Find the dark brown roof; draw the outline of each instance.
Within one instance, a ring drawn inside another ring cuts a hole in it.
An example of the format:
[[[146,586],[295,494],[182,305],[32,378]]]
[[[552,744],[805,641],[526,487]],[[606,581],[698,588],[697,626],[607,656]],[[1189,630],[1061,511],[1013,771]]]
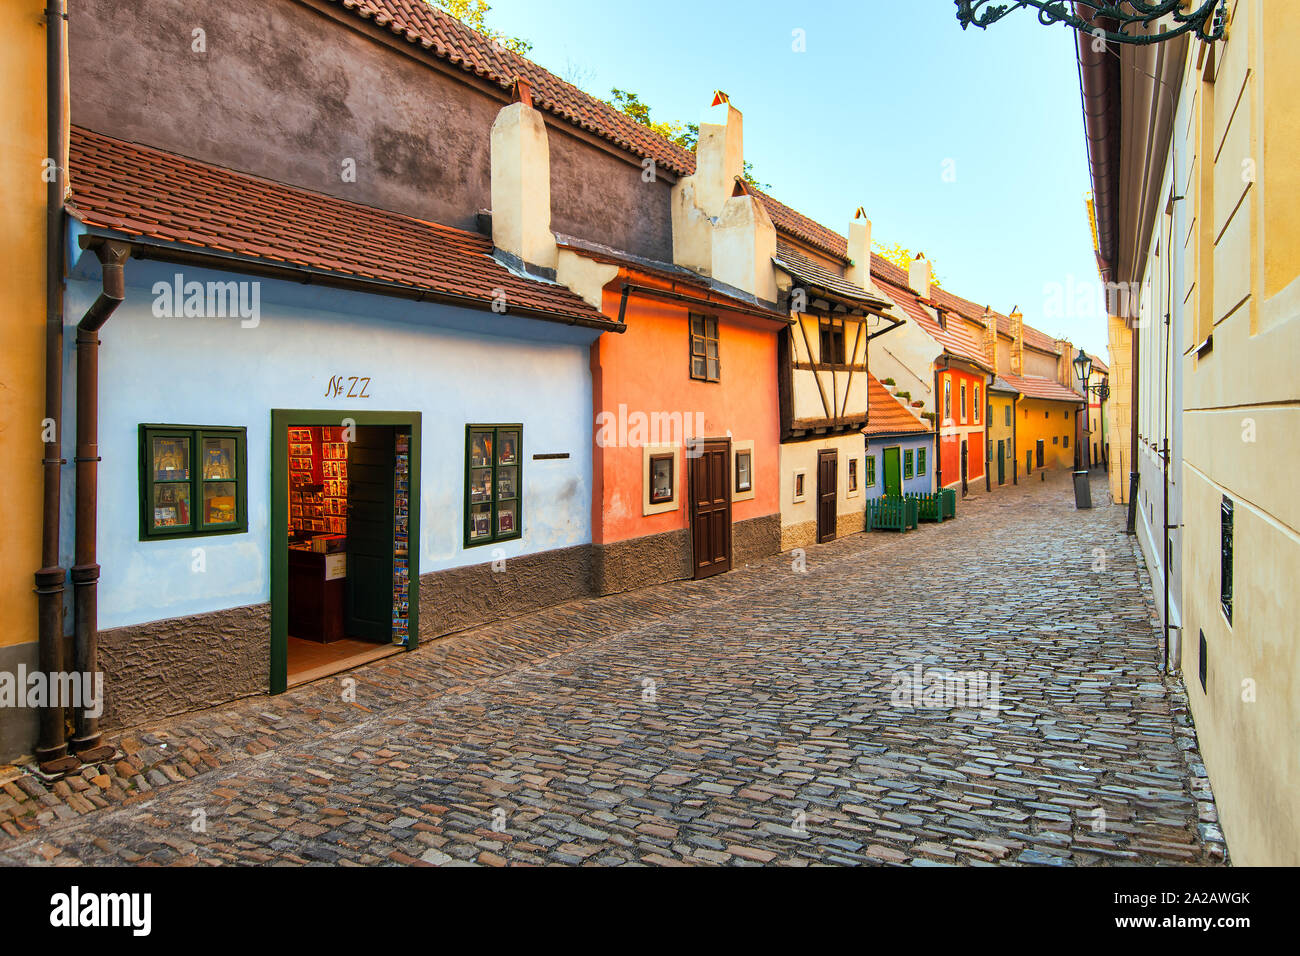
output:
[[[610,326],[617,326],[564,286],[522,277],[492,258],[492,242],[486,237],[292,187],[73,127],[71,133],[71,212],[87,225],[201,249],[229,253],[270,264],[295,266],[465,298],[490,309],[499,289],[504,291],[508,309],[523,309]]]
[[[866,436],[881,435],[923,434],[932,431],[932,428],[919,419],[898,399],[893,395],[871,374],[867,372],[868,386],[868,424],[860,430]]]
[[[877,295],[868,292],[859,286],[829,271],[788,244],[778,242],[777,255],[772,259],[776,265],[796,279],[812,288],[823,290],[857,305],[876,309],[888,306],[888,302]]]

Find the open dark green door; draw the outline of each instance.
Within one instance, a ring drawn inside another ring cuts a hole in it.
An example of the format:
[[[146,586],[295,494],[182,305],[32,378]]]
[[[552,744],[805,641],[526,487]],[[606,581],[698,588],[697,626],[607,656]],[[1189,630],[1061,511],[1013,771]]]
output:
[[[884,449],[883,457],[884,481],[884,491],[886,495],[897,496],[902,494],[901,467],[901,449],[896,446]]]
[[[347,636],[386,643],[392,640],[393,620],[395,429],[391,426],[357,425],[355,440],[348,445],[348,474],[347,563],[345,625]]]

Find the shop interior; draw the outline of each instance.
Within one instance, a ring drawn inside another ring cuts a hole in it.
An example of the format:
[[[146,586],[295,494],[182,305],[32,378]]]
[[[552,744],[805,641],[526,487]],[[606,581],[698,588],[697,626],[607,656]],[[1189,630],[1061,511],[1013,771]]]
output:
[[[409,515],[409,429],[392,426],[289,426],[288,431],[288,685],[293,686],[397,653],[405,647],[410,634],[408,525]]]

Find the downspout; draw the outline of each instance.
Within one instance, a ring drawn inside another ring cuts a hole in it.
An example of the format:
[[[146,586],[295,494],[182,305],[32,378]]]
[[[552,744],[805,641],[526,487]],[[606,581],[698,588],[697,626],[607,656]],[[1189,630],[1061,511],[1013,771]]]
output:
[[[1019,451],[1017,434],[1018,426],[1018,402],[1021,395],[1017,392],[1012,399],[1012,419],[1013,425],[1012,446],[1013,468],[1013,486],[1018,486],[1018,455]]]
[[[935,435],[934,439],[936,484],[936,491],[944,491],[940,435],[942,419],[943,399],[941,388],[940,374],[949,367],[946,363],[943,367],[936,367],[934,375],[935,391]]]
[[[38,606],[38,658],[40,671],[49,679],[64,671],[63,595],[66,575],[60,561],[61,443],[62,413],[63,309],[63,235],[66,140],[63,103],[66,94],[64,80],[66,0],[49,0],[46,12],[46,97],[47,157],[53,161],[53,176],[47,187],[46,248],[46,326],[44,428],[49,439],[44,443],[41,567],[34,575]],[[77,762],[67,752],[64,709],[52,703],[40,710],[38,739],[34,755],[42,770],[53,773],[71,769]]]
[[[97,621],[97,582],[101,571],[97,561],[98,380],[99,331],[125,298],[125,264],[130,254],[130,245],[122,242],[97,240],[93,246],[102,266],[102,291],[79,323],[77,333],[75,560],[71,575],[74,586],[75,642],[76,670],[86,679],[98,674]],[[73,748],[83,761],[91,762],[112,756],[114,748],[100,745],[102,738],[97,719],[83,706],[74,715],[76,732],[72,742]]]

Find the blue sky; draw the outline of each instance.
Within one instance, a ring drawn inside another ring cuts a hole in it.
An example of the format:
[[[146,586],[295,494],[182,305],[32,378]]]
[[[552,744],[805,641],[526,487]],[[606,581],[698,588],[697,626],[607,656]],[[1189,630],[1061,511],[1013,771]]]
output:
[[[493,0],[489,21],[495,29],[530,40],[535,61],[604,99],[612,86],[637,92],[658,121],[699,121],[715,88],[724,90],[745,116],[745,156],[775,197],[843,234],[857,205],[866,207],[876,240],[925,252],[947,289],[1006,313],[1019,304],[1028,322],[1105,357],[1105,312],[1092,307],[1098,281],[1084,199],[1090,188],[1073,39],[1067,28],[1041,26],[1033,13],[1021,10],[985,31],[960,29],[951,0],[869,0],[795,3],[757,2],[671,5],[580,0]],[[794,30],[804,30],[805,52],[794,52]]]

